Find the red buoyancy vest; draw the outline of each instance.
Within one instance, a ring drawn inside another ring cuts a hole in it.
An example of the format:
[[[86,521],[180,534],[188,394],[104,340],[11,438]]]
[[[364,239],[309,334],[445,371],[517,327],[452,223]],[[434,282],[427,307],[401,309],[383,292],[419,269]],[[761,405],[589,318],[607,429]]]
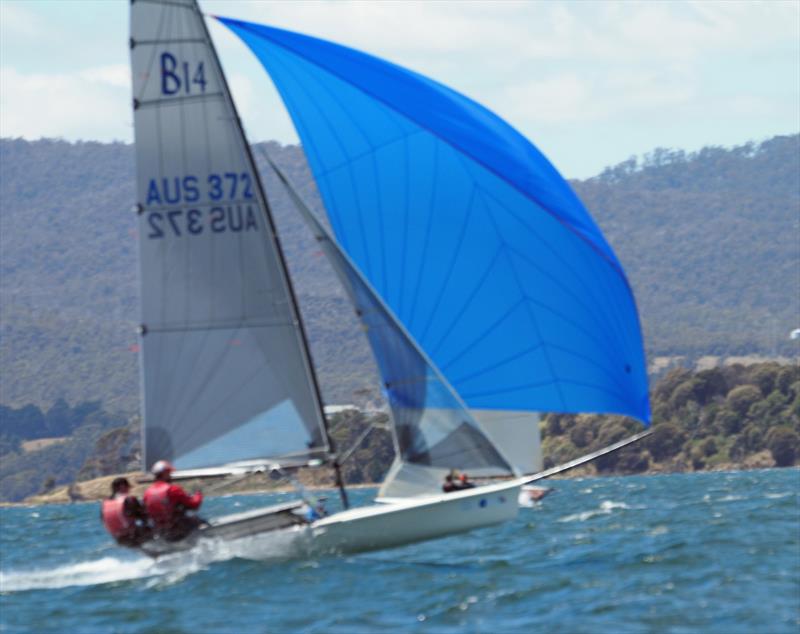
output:
[[[166,529],[171,527],[174,521],[174,505],[170,499],[168,494],[171,485],[167,482],[161,481],[155,481],[146,491],[143,498],[146,510],[153,521],[156,529]]]
[[[128,495],[118,494],[114,498],[104,500],[102,506],[102,517],[104,525],[110,534],[115,538],[119,538],[127,535],[135,526],[134,520],[125,514],[124,508]]]

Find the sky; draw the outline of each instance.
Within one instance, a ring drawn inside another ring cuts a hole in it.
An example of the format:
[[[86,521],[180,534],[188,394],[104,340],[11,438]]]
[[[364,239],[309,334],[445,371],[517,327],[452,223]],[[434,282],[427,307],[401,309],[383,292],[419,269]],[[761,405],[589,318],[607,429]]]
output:
[[[427,75],[471,97],[500,115],[532,141],[567,178],[588,178],[610,166],[661,147],[695,151],[707,145],[733,146],[800,131],[800,3],[796,0],[697,2],[518,2],[510,1],[436,2],[200,0],[204,12],[274,25],[329,39],[384,58]],[[133,138],[128,41],[128,0],[0,0],[0,136],[132,142]],[[274,140],[296,144],[297,135],[267,75],[242,42],[211,18],[208,24],[251,142]]]

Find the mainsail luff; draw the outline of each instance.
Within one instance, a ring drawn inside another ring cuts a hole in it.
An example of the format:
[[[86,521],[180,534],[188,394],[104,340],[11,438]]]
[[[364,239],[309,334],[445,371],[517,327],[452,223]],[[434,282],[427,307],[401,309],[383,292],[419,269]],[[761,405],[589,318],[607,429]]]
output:
[[[213,44],[195,0],[140,0],[131,6],[131,42],[139,199],[143,334],[141,347],[146,465],[159,458],[173,459],[179,468],[198,468],[289,456],[328,457],[331,449],[318,388],[302,324],[271,213]]]

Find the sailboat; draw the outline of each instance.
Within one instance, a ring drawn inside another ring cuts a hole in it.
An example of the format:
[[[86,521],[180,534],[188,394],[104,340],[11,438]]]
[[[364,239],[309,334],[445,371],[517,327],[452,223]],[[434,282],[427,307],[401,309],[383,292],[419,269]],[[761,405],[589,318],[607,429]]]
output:
[[[350,509],[340,467],[341,451],[331,439],[304,325],[268,199],[197,0],[132,0],[131,46],[141,275],[141,358],[144,466],[166,458],[177,467],[176,477],[206,477],[262,472],[287,477],[304,466],[332,469],[345,510],[311,521],[298,514],[302,500],[217,520],[183,542],[147,542],[141,549],[154,556],[193,547],[202,540],[230,540],[277,531],[293,532],[307,553],[354,552],[398,546],[501,523],[516,517],[521,487],[543,477],[538,435],[539,412],[615,412],[650,422],[647,383],[638,314],[624,271],[594,222],[564,180],[534,146],[488,110],[432,80],[364,53],[316,38],[242,21],[218,18],[251,48],[271,76],[296,126],[333,231],[315,216],[277,166],[272,166],[339,277],[367,333],[390,409],[395,460],[372,505]],[[444,494],[443,478],[454,469],[468,472],[481,486]]]

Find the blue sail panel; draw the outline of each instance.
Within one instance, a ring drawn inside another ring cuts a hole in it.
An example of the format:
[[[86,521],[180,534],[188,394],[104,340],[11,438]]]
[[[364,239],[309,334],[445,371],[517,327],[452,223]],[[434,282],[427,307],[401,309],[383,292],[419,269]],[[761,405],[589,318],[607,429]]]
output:
[[[647,380],[640,325],[633,295],[619,261],[590,216],[564,179],[529,141],[484,107],[419,74],[349,48],[288,31],[227,19],[220,19],[247,43],[271,75],[295,124],[339,243],[379,295],[471,408],[620,413],[650,421]]]

